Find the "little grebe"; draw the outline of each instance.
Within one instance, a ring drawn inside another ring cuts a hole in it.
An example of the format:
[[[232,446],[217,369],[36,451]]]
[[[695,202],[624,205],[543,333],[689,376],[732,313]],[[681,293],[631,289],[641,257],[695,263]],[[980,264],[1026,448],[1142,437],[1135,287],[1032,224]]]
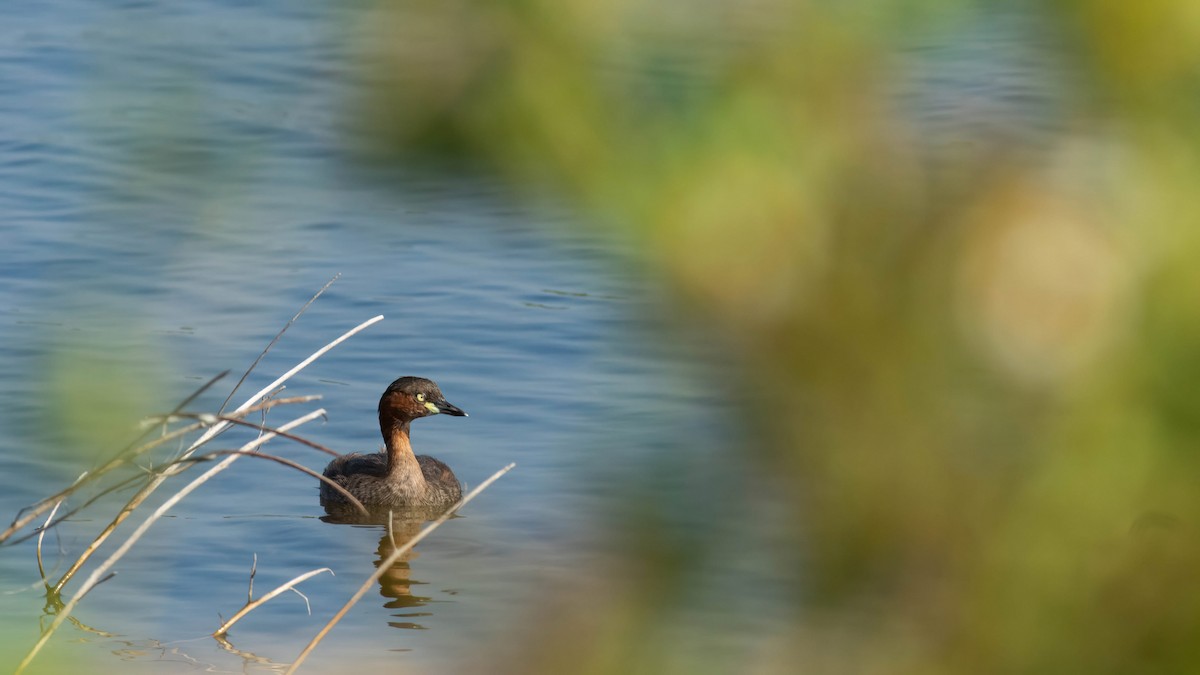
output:
[[[466,416],[466,412],[447,402],[434,381],[418,377],[401,377],[393,382],[382,395],[378,409],[380,428],[386,444],[386,451],[367,455],[355,453],[336,458],[324,470],[324,476],[339,484],[370,509],[384,507],[448,507],[461,499],[461,485],[449,467],[441,461],[425,455],[414,455],[410,440],[410,425],[412,420],[441,413],[456,416]],[[348,502],[339,492],[322,483],[320,491],[322,505],[335,508]]]

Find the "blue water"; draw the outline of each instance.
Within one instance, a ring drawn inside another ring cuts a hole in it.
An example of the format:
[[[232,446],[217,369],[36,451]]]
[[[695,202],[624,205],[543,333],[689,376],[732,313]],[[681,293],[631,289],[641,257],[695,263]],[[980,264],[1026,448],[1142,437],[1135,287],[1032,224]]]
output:
[[[273,424],[322,406],[328,419],[302,427],[304,436],[342,452],[375,450],[380,442],[374,411],[379,392],[397,375],[431,376],[470,417],[421,420],[413,431],[416,448],[440,456],[471,486],[511,461],[519,466],[426,542],[408,564],[411,589],[370,592],[311,657],[312,672],[332,671],[337,663],[445,668],[469,645],[487,645],[536,598],[604,556],[605,516],[630,484],[645,480],[632,461],[686,448],[702,460],[715,419],[688,363],[701,347],[682,335],[664,338],[644,327],[661,306],[624,245],[593,234],[566,209],[549,204],[530,206],[487,178],[446,169],[371,174],[345,152],[353,22],[339,8],[319,3],[113,3],[57,0],[6,6],[0,29],[0,340],[0,510],[7,515],[57,490],[133,436],[138,417],[164,411],[218,371],[235,371],[192,407],[214,411],[241,373],[296,311],[334,275],[341,276],[269,353],[235,398],[234,404],[349,328],[380,313],[387,319],[340,346],[289,382],[286,394],[320,394],[322,401],[269,415]],[[118,575],[92,592],[52,642],[47,657],[83,660],[93,672],[174,672],[181,669],[264,670],[289,661],[374,569],[381,530],[323,523],[314,480],[271,463],[244,459],[177,507],[115,568]],[[0,549],[6,658],[16,658],[35,641],[41,607],[32,542]],[[306,597],[286,593],[247,618],[230,634],[238,652],[224,649],[206,635],[241,606],[254,555],[258,594],[309,569],[332,568],[301,586]],[[64,566],[86,545],[121,501],[107,498],[46,537],[47,564]],[[62,397],[83,397],[95,417],[118,430],[89,431],[59,417]],[[328,458],[302,446],[276,441],[266,449],[319,469]]]

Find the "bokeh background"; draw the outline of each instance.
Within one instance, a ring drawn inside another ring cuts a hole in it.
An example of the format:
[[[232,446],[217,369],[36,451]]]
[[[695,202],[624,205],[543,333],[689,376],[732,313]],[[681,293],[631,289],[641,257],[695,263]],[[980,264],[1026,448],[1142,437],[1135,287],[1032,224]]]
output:
[[[165,409],[219,370],[244,368],[304,301],[336,272],[341,278],[255,372],[262,383],[355,323],[382,312],[389,319],[307,371],[291,389],[324,395],[330,421],[310,434],[341,451],[378,443],[371,413],[378,390],[400,373],[432,376],[471,419],[422,421],[414,437],[476,483],[509,460],[519,467],[409,560],[414,590],[358,607],[309,663],[318,673],[357,665],[458,672],[735,673],[1194,672],[1200,663],[1197,513],[1200,353],[1197,115],[1200,15],[1190,2],[638,2],[634,0],[471,2],[101,4],[56,0],[14,5],[0,30],[0,352],[4,505],[12,512],[61,486],[125,442],[139,417]],[[273,669],[288,661],[371,568],[380,532],[321,523],[311,480],[263,463],[247,463],[191,502],[87,601],[74,633],[59,635],[37,667],[50,671],[84,662],[100,672]],[[327,564],[340,576],[305,585],[313,608],[280,599],[234,638],[234,653],[202,637],[239,606],[253,553],[281,580]],[[5,658],[19,659],[43,621],[30,543],[4,549]],[[98,511],[60,526],[54,544],[68,561],[105,520]]]

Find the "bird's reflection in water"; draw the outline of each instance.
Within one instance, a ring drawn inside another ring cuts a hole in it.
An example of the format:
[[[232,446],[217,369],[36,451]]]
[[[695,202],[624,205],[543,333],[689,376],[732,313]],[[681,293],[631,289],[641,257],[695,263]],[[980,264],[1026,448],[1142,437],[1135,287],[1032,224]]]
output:
[[[325,522],[361,526],[379,526],[382,530],[374,566],[379,566],[420,532],[425,523],[442,515],[430,509],[396,509],[380,512],[373,511],[367,515],[352,509],[326,505],[327,515],[320,518]],[[380,593],[386,600],[383,606],[390,610],[409,610],[424,607],[432,601],[431,596],[414,594],[413,587],[423,586],[425,582],[413,579],[411,562],[419,557],[420,553],[413,549],[405,553],[379,577]],[[396,628],[423,630],[427,627],[415,621],[388,621],[389,625]],[[392,615],[398,619],[415,619],[431,616],[432,612],[405,612]]]

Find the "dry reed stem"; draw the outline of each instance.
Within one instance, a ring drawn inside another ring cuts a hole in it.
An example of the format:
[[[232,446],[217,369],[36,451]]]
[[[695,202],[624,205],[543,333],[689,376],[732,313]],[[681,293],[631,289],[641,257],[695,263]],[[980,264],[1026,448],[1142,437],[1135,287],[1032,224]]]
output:
[[[168,470],[157,475],[129,500],[113,520],[93,541],[79,558],[63,576],[55,586],[55,592],[60,593],[64,586],[117,527],[168,478],[175,474]],[[360,324],[315,352],[281,376],[257,392],[229,415],[238,416],[247,412],[266,394],[273,391],[305,367],[348,338],[383,319],[383,315],[379,315]],[[209,427],[207,431],[181,454],[181,459],[189,456],[210,439],[230,426],[231,422],[221,421]]]
[[[47,591],[51,590],[50,586],[47,582],[43,565],[42,552],[42,547],[45,533],[51,526],[53,519],[63,502],[63,498],[54,503],[55,504],[42,527],[38,529],[36,548],[36,553],[37,563],[41,580]],[[89,472],[85,471],[79,475],[77,479],[73,482],[72,487],[82,484],[89,476]]]
[[[253,600],[253,585],[257,570],[257,554],[253,552],[252,566],[248,583],[247,604]]]
[[[337,273],[325,285],[312,296],[280,330],[243,374],[239,380],[232,389],[220,407],[217,413],[223,413],[229,402],[240,387],[274,345],[278,342],[283,335],[314,302],[335,282],[340,278],[341,274]]]
[[[322,572],[328,572],[333,576],[333,571],[329,568],[320,568],[300,575],[274,589],[257,600],[252,601],[248,598],[247,604],[216,630],[212,635],[217,638],[225,636],[233,625],[244,617],[250,612],[282,593],[291,589],[298,584]]]
[[[214,466],[170,497],[143,521],[112,555],[95,569],[73,596],[59,611],[55,618],[17,668],[16,673],[23,671],[73,610],[81,599],[99,582],[108,578],[104,576],[115,563],[120,560],[154,523],[176,504],[201,485],[236,461],[241,455],[237,454],[228,457]],[[281,426],[280,429],[285,431],[324,415],[325,410],[317,410]],[[248,451],[265,443],[275,436],[269,432],[243,445],[239,450]]]
[[[349,600],[311,640],[285,672],[285,675],[293,675],[317,645],[348,612],[379,580],[399,559],[410,551],[413,547],[450,518],[455,513],[494,482],[515,467],[515,463],[510,463],[477,486],[459,501],[402,546],[393,550],[391,554],[377,565],[376,569]]]
[[[48,516],[45,524],[40,528],[37,539],[36,552],[37,565],[42,582],[48,592],[51,588],[46,579],[46,575],[44,570],[42,554],[42,546],[45,533],[62,502],[61,500],[56,503]]]
[[[178,408],[169,413],[147,417],[142,420],[142,425],[155,426],[162,424],[168,424],[186,419],[197,420],[197,422],[184,428],[191,430],[208,427],[217,422],[222,421],[257,426],[256,423],[244,421],[240,419],[252,413],[267,410],[277,406],[309,402],[322,399],[322,395],[299,395],[290,397],[278,398],[269,398],[236,414],[189,413]],[[143,447],[161,444],[160,440]],[[171,432],[172,437],[178,437],[178,432]]]
[[[227,455],[247,455],[276,462],[302,472],[317,479],[340,493],[365,516],[369,516],[370,512],[356,497],[339,484],[323,475],[296,462],[279,456],[255,451],[229,450],[217,450],[183,460],[177,460],[181,463],[201,461],[206,461],[216,456]]]
[[[274,431],[279,436],[335,457],[340,457],[341,453],[303,437],[282,432],[262,424],[222,415],[216,416],[201,413],[191,414],[181,414],[176,417],[189,417],[199,419],[208,419],[212,421],[223,421],[264,431]],[[318,397],[306,397],[310,398],[320,398]]]
[[[74,599],[76,604],[84,598],[84,597],[101,584],[110,580],[116,576],[118,572],[112,571],[97,580],[87,588],[80,591]]]
[[[382,320],[383,315],[378,315],[365,321],[315,352],[303,361],[282,375],[248,399],[246,402],[233,411],[232,415],[243,413],[254,403],[281,384],[285,382],[301,370],[342,342],[368,327]],[[184,453],[183,457],[187,456],[214,436],[230,426],[229,422],[220,422],[214,425]]]

